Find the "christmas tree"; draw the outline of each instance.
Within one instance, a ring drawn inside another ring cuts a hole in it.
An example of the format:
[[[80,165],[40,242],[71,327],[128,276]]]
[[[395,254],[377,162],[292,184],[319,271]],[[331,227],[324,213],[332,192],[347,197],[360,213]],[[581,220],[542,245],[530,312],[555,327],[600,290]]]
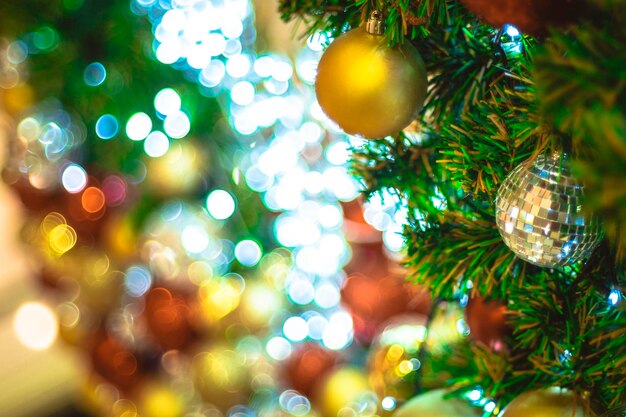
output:
[[[346,131],[370,138],[353,146],[352,170],[365,182],[368,196],[384,191],[395,196],[409,216],[404,232],[409,280],[429,287],[437,300],[458,300],[467,307],[469,329],[474,336],[470,366],[449,381],[459,390],[477,388],[474,400],[483,400],[485,413],[497,412],[514,400],[503,416],[572,415],[576,406],[588,413],[602,413],[618,407],[624,400],[624,343],[622,298],[624,285],[623,264],[626,233],[624,226],[624,149],[626,100],[624,96],[624,3],[619,1],[499,2],[434,0],[418,1],[280,1],[283,19],[300,19],[312,33],[322,32],[331,45],[319,64],[317,91],[322,109]],[[414,83],[428,83],[425,101],[397,74],[420,70],[406,49],[412,46],[423,56],[428,80],[415,76]],[[398,133],[392,115],[421,108],[417,122]],[[429,413],[418,398],[402,415],[463,415],[467,414]],[[359,116],[369,107],[381,116],[366,114],[358,128]],[[381,101],[387,104],[387,113],[377,107]],[[348,88],[354,91],[353,97],[345,97]],[[347,58],[343,61],[335,57],[342,52]],[[379,22],[365,24],[370,16]]]

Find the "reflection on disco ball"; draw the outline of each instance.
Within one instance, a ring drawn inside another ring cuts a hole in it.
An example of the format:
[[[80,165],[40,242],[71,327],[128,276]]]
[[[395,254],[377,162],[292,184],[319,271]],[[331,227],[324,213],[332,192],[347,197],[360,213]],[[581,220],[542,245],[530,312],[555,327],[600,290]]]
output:
[[[571,173],[568,157],[540,155],[535,161],[528,161],[520,165],[508,175],[500,187],[496,200],[496,220],[502,238],[509,248],[519,257],[538,266],[549,267],[561,266],[588,256],[599,243],[602,237],[602,229],[597,218],[586,218],[582,208],[584,194],[582,185]]]

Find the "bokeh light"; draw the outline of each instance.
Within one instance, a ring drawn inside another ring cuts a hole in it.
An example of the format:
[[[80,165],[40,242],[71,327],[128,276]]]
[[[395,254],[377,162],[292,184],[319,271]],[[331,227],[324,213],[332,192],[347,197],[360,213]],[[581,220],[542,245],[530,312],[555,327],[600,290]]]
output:
[[[279,361],[287,359],[291,353],[292,349],[291,345],[289,341],[282,337],[274,337],[267,342],[266,346],[266,350],[269,356],[274,359]]]
[[[86,172],[80,165],[76,164],[69,164],[63,171],[61,178],[62,185],[68,192],[73,193],[77,193],[81,191],[86,187],[87,183],[87,176]]]
[[[157,93],[154,100],[154,105],[157,112],[161,114],[166,116],[177,113],[181,107],[181,98],[179,94],[173,89],[169,88],[164,88]]]
[[[86,66],[83,75],[84,81],[87,85],[92,87],[101,85],[105,81],[107,73],[104,65],[98,62],[94,62]]]
[[[189,132],[191,127],[191,123],[189,118],[186,113],[182,111],[178,111],[170,114],[165,118],[164,123],[164,129],[167,135],[173,138],[179,139],[185,137]]]
[[[97,135],[102,139],[110,139],[116,136],[119,129],[119,125],[117,119],[113,116],[109,114],[105,114],[98,119],[95,126],[95,130]]]
[[[148,156],[155,158],[160,157],[166,154],[169,148],[169,140],[165,134],[161,132],[157,131],[152,131],[146,138],[144,145],[144,150]]]
[[[215,190],[208,195],[206,204],[209,214],[214,218],[220,220],[225,220],[232,216],[235,210],[236,204],[234,197],[226,191],[222,190]]]
[[[149,116],[145,113],[139,112],[130,117],[126,125],[126,135],[132,140],[137,141],[142,140],[148,136],[152,128],[152,121]]]
[[[298,342],[304,340],[308,335],[309,329],[306,321],[302,317],[294,316],[287,319],[283,325],[283,332],[286,337],[291,341]]]
[[[43,350],[49,348],[54,342],[57,336],[58,325],[55,313],[47,306],[38,302],[30,302],[20,306],[16,312],[13,323],[13,328],[18,339],[25,347],[35,350]]]
[[[81,203],[84,210],[89,213],[97,213],[103,209],[105,205],[105,196],[103,192],[99,188],[95,187],[87,187],[84,191],[81,197]]]
[[[150,288],[152,284],[152,276],[150,270],[146,267],[142,265],[134,265],[127,269],[124,282],[127,292],[134,297],[139,297],[145,294]]]
[[[251,267],[257,264],[260,260],[262,255],[262,251],[260,245],[256,241],[252,240],[241,240],[235,247],[235,256],[239,263],[247,267]]]

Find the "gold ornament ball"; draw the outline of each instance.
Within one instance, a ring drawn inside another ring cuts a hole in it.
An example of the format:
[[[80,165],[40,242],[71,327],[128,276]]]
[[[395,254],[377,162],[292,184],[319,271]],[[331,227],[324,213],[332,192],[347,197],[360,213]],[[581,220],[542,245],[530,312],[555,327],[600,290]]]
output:
[[[379,398],[392,397],[398,402],[403,402],[414,395],[416,374],[419,370],[421,365],[418,359],[419,353],[427,337],[427,317],[422,315],[404,316],[397,318],[388,324],[375,341],[370,353],[368,363],[368,370],[369,382]]]
[[[358,400],[358,398],[370,392],[370,388],[368,382],[367,377],[363,371],[359,369],[351,367],[343,367],[336,370],[325,379],[321,384],[319,393],[316,397],[319,403],[318,407],[323,417],[336,417],[341,409]]]
[[[147,170],[146,183],[154,193],[164,197],[170,197],[187,193],[196,190],[202,181],[202,176],[206,169],[207,162],[205,156],[198,146],[192,142],[187,141],[183,142],[173,142],[166,154],[157,158],[149,158],[147,164]]]
[[[138,407],[141,417],[182,417],[185,412],[185,403],[181,396],[163,382],[150,382],[139,392]]]
[[[504,410],[500,417],[591,417],[593,414],[587,414],[580,405],[580,401],[577,402],[573,393],[567,390],[554,387],[549,389],[530,391],[522,394],[514,399]]]
[[[250,366],[245,355],[225,345],[217,345],[204,352],[199,354],[195,357],[192,365],[194,377],[195,387],[205,401],[214,405],[223,411],[235,405],[247,403],[251,391]]]
[[[442,389],[437,389],[418,395],[400,407],[393,415],[393,417],[476,417],[480,414],[476,408],[472,408],[469,404],[458,398],[444,398],[446,391]],[[540,417],[529,414],[523,417]]]
[[[340,126],[346,133],[371,138],[379,138],[396,134],[411,123],[423,106],[426,94],[427,84],[425,65],[417,50],[409,42],[389,48],[386,36],[369,33],[363,28],[356,28],[338,37],[325,51],[319,63],[315,87],[318,102],[326,115]]]

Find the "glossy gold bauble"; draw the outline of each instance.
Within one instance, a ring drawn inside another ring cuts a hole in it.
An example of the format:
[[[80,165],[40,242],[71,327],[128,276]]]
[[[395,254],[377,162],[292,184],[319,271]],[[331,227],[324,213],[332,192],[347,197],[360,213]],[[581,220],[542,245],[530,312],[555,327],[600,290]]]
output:
[[[386,36],[368,33],[364,28],[356,28],[338,37],[325,51],[319,63],[315,87],[318,102],[326,115],[340,126],[346,133],[371,138],[380,138],[395,134],[411,123],[423,106],[427,85],[425,65],[417,50],[409,42],[389,48]]]
[[[442,389],[437,390],[433,390],[417,396],[412,399],[399,408],[393,415],[393,417],[475,417],[479,415],[478,410],[470,406],[469,403],[457,398],[444,399],[446,391]],[[523,417],[540,417],[529,414]]]
[[[549,389],[530,391],[522,394],[515,398],[504,410],[500,417],[590,417],[593,415],[585,413],[579,401],[577,402],[575,397],[572,391],[556,388],[549,388]]]

